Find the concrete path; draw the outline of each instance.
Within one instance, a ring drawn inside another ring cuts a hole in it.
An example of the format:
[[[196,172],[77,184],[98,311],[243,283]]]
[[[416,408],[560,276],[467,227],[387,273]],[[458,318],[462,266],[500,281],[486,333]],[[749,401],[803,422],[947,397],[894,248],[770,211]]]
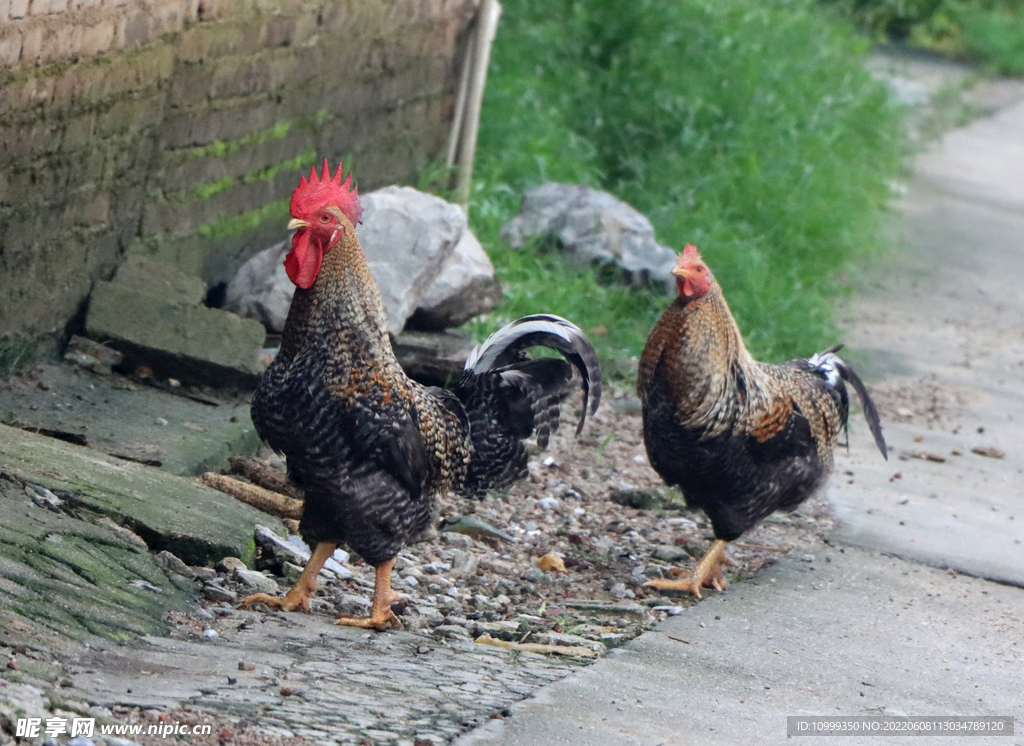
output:
[[[892,455],[889,463],[879,459],[861,422],[853,427],[849,454],[840,454],[828,494],[843,522],[829,547],[810,558],[794,551],[771,570],[691,608],[593,666],[573,674],[513,708],[511,717],[491,722],[456,741],[456,746],[755,744],[784,742],[787,715],[999,715],[1015,717],[1015,735],[971,737],[969,744],[1024,744],[1024,333],[1024,85],[1009,83],[974,92],[977,101],[998,103],[999,111],[947,136],[917,159],[895,232],[905,251],[878,263],[871,285],[846,311],[847,343],[879,398]],[[908,65],[900,73],[935,89],[950,77]],[[841,744],[905,743],[905,736],[843,737]]]

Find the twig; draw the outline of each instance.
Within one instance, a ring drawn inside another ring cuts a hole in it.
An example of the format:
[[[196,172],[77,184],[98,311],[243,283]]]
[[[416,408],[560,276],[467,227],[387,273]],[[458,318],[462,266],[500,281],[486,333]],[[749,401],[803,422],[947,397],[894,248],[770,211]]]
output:
[[[240,501],[271,515],[281,518],[300,519],[302,511],[302,502],[252,484],[246,483],[225,475],[208,472],[200,476],[199,480],[208,486],[230,495]]]
[[[253,483],[271,491],[282,494],[297,500],[304,500],[304,493],[302,489],[291,481],[286,474],[265,464],[257,459],[242,457],[232,457],[229,462],[233,472],[240,474]]]
[[[590,648],[579,646],[565,646],[535,643],[521,643],[506,641],[494,638],[486,633],[475,639],[477,643],[524,652],[529,652],[541,654],[555,654],[573,657],[594,658],[598,657],[598,653]]]
[[[788,554],[791,548],[785,547],[736,541],[734,545],[741,548],[768,551],[783,554]]]

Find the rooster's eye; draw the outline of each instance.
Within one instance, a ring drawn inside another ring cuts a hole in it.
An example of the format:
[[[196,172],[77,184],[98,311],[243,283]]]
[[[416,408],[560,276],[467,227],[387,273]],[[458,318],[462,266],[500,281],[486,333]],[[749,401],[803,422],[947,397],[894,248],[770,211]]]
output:
[[[320,216],[320,220],[322,223],[326,223],[330,222],[330,217],[328,214],[324,214]]]

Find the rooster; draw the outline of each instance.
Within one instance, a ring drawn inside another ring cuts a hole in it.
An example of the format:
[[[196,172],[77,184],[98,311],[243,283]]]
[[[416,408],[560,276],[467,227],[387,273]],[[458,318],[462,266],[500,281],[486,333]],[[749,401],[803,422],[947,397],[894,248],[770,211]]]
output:
[[[277,357],[260,380],[251,405],[252,420],[261,438],[286,457],[289,475],[306,493],[299,532],[314,551],[297,582],[284,597],[255,594],[242,601],[245,608],[259,601],[286,611],[308,611],[320,569],[343,542],[377,570],[370,617],[339,616],[338,624],[381,630],[400,625],[390,606],[400,597],[390,587],[390,572],[403,545],[428,530],[436,498],[452,491],[470,494],[507,486],[527,474],[524,439],[535,433],[542,449],[559,421],[559,402],[568,392],[574,368],[582,379],[583,407],[576,434],[600,401],[600,368],[593,347],[579,328],[558,316],[538,315],[522,318],[497,331],[470,355],[455,391],[423,386],[406,376],[393,353],[381,298],[353,229],[362,214],[357,191],[351,184],[351,174],[342,182],[341,164],[332,179],[325,159],[322,176],[303,177],[290,200],[292,247],[284,262],[287,274],[296,287]],[[553,348],[565,358],[528,359],[524,351],[532,345]]]
[[[694,571],[674,579],[654,579],[647,584],[662,589],[688,590],[700,598],[700,587],[726,588],[722,572],[726,545],[778,509],[794,509],[823,485],[831,470],[839,433],[847,427],[849,404],[846,382],[852,385],[860,399],[869,428],[884,458],[888,455],[876,408],[863,383],[846,362],[836,355],[841,344],[815,355],[776,366],[756,361],[748,352],[717,281],[693,245],[687,245],[672,273],[676,278],[678,297],[663,314],[648,337],[638,368],[638,391],[642,406],[644,441],[651,465],[668,484],[680,486],[688,506],[702,509],[712,522],[715,540]]]

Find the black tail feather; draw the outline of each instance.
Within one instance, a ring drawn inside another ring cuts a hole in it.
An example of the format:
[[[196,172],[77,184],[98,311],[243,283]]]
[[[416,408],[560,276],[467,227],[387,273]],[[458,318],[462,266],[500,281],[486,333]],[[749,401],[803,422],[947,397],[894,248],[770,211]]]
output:
[[[857,374],[843,360],[836,366],[841,377],[852,385],[862,404],[864,415],[877,447],[887,461],[887,446],[883,436],[879,415],[875,404],[870,396],[866,387]],[[842,346],[840,344],[835,350]]]
[[[592,345],[583,332],[574,324],[558,316],[546,314],[537,314],[521,318],[507,325],[493,334],[471,353],[465,368],[467,375],[481,375],[485,373],[499,373],[516,369],[526,372],[523,363],[527,361],[524,351],[531,347],[540,346],[555,350],[563,355],[565,359],[580,374],[583,393],[583,408],[576,430],[577,435],[581,432],[589,408],[591,415],[598,409],[601,393],[601,374],[599,361]],[[548,374],[555,372],[550,368],[538,368],[532,371],[535,375],[542,370]],[[564,378],[559,371],[558,379]],[[544,386],[546,391],[550,382]]]

